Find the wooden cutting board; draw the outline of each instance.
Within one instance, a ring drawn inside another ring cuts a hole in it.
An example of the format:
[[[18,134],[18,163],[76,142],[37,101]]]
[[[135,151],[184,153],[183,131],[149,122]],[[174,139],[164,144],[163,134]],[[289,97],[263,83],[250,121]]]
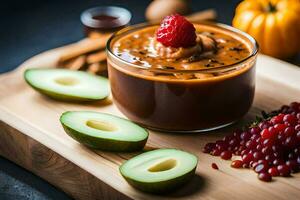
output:
[[[252,170],[244,169],[234,169],[230,167],[230,162],[202,153],[201,150],[205,143],[222,137],[234,127],[207,133],[189,134],[176,134],[151,132],[146,148],[154,148],[169,147],[182,149],[198,155],[199,159],[196,176],[188,185],[174,193],[163,196],[150,195],[137,191],[127,184],[119,173],[118,168],[123,161],[133,156],[133,154],[121,153],[113,153],[91,150],[81,145],[65,134],[59,122],[59,117],[62,112],[69,110],[90,110],[104,112],[123,116],[110,101],[81,104],[59,102],[45,97],[32,90],[23,80],[23,72],[26,68],[35,67],[53,67],[61,53],[70,47],[66,46],[43,53],[28,60],[16,70],[0,76],[0,154],[8,159],[29,170],[61,189],[76,199],[175,199],[267,199],[300,199],[300,173],[294,175],[290,178],[274,178],[274,182],[268,183],[259,181]],[[257,66],[257,85],[254,105],[248,114],[240,123],[250,120],[263,109],[267,111],[277,109],[280,105],[300,100],[300,68],[293,65],[259,54]],[[216,162],[221,170],[214,170],[210,167],[212,162]]]

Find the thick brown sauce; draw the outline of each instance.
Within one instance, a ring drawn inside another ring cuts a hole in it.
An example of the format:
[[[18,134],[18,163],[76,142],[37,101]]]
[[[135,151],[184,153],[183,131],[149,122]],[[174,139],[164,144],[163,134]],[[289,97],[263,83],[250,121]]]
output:
[[[217,51],[213,51],[213,54],[204,54],[209,57],[203,57],[199,60],[187,62],[186,55],[190,56],[193,54],[185,54],[191,49],[174,49],[185,55],[176,59],[172,59],[164,57],[167,54],[155,54],[151,45],[155,36],[155,31],[157,26],[141,29],[131,33],[120,33],[119,37],[114,40],[111,45],[113,52],[117,57],[108,54],[108,67],[111,86],[114,102],[121,111],[130,119],[138,123],[154,129],[173,131],[190,131],[208,129],[219,127],[233,122],[242,117],[249,109],[253,100],[255,88],[255,56],[250,56],[250,51],[255,54],[255,47],[249,39],[238,33],[216,26],[200,25],[196,27],[198,33],[209,32],[211,36],[217,41]],[[236,63],[245,59],[245,61],[231,67],[227,66],[216,69],[216,67]],[[128,62],[144,66],[147,69],[142,69],[128,64]],[[158,68],[166,66],[166,69],[156,70]],[[193,53],[195,52],[201,52],[197,47]],[[120,61],[119,57],[129,62]],[[171,50],[166,47],[158,46],[161,48]],[[179,71],[184,68],[187,72]]]
[[[158,26],[154,26],[137,31],[121,38],[113,44],[113,53],[122,59],[128,62],[152,69],[165,69],[188,70],[196,70],[206,68],[213,68],[236,63],[246,58],[250,55],[250,47],[245,44],[241,39],[236,38],[230,34],[214,29],[209,29],[196,25],[195,24],[197,36],[199,34],[206,35],[214,39],[216,46],[215,51],[196,53],[187,57],[169,58],[162,57],[153,52],[153,43],[157,42],[155,38],[155,34]],[[171,48],[172,51],[187,51],[190,49],[180,48]]]

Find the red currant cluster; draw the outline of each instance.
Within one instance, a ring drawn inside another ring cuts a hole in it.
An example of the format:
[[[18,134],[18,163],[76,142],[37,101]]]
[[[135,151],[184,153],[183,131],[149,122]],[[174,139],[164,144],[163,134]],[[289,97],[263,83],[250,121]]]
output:
[[[287,176],[300,170],[300,102],[293,102],[288,106],[284,105],[277,111],[272,112],[274,116],[266,118],[260,122],[250,126],[243,130],[238,130],[229,135],[225,136],[223,140],[219,140],[214,143],[207,143],[202,151],[205,153],[209,153],[215,156],[219,156],[223,159],[227,160],[231,159],[232,155],[241,156],[241,160],[236,160],[232,161],[231,166],[235,168],[251,168],[258,174],[258,178],[263,181],[271,181],[273,176]]]

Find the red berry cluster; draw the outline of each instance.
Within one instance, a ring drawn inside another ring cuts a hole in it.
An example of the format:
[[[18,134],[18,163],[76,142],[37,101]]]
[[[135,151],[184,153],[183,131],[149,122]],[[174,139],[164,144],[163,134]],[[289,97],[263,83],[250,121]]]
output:
[[[157,30],[156,37],[157,41],[168,47],[176,47],[174,48],[183,47],[187,47],[192,46],[196,44],[196,33],[193,24],[188,21],[182,16],[178,14],[173,14],[175,15],[166,16],[163,20],[161,24],[159,29]]]
[[[229,135],[225,136],[222,140],[219,140],[214,143],[207,143],[202,151],[205,153],[209,153],[215,156],[221,156],[221,158],[227,160],[231,159],[232,155],[241,156],[241,160],[236,160],[232,161],[231,166],[235,168],[251,168],[258,174],[258,178],[263,181],[271,181],[273,176],[288,176],[292,173],[298,172],[300,169],[300,103],[296,102],[292,102],[289,106],[285,105],[281,107],[278,111],[273,111],[276,115],[263,120],[259,123],[250,126],[243,130],[238,130]]]

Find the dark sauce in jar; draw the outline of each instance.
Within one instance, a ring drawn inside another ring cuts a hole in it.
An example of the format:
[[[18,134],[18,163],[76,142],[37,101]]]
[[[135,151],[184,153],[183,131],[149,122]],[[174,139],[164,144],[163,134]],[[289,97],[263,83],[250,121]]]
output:
[[[92,18],[94,19],[103,21],[103,23],[107,23],[109,25],[114,24],[118,25],[118,23],[116,23],[116,21],[119,17],[112,16],[108,15],[104,15],[100,14],[100,15],[93,16]]]
[[[123,8],[117,7],[110,6],[106,7],[97,7],[89,9],[83,12],[81,16],[81,21],[84,26],[84,31],[87,36],[88,36],[92,33],[112,33],[121,29],[125,27],[129,24],[131,17],[131,15],[129,11]]]
[[[118,20],[118,17],[106,15],[100,14],[101,15],[94,16],[91,18],[98,20],[102,20],[107,22],[110,23],[114,22],[117,18]]]
[[[120,18],[117,16],[113,16],[100,14],[100,15],[93,16],[92,18],[95,20],[101,21],[102,27],[102,29],[109,29],[117,27],[118,28],[123,27],[122,23],[118,20]]]

